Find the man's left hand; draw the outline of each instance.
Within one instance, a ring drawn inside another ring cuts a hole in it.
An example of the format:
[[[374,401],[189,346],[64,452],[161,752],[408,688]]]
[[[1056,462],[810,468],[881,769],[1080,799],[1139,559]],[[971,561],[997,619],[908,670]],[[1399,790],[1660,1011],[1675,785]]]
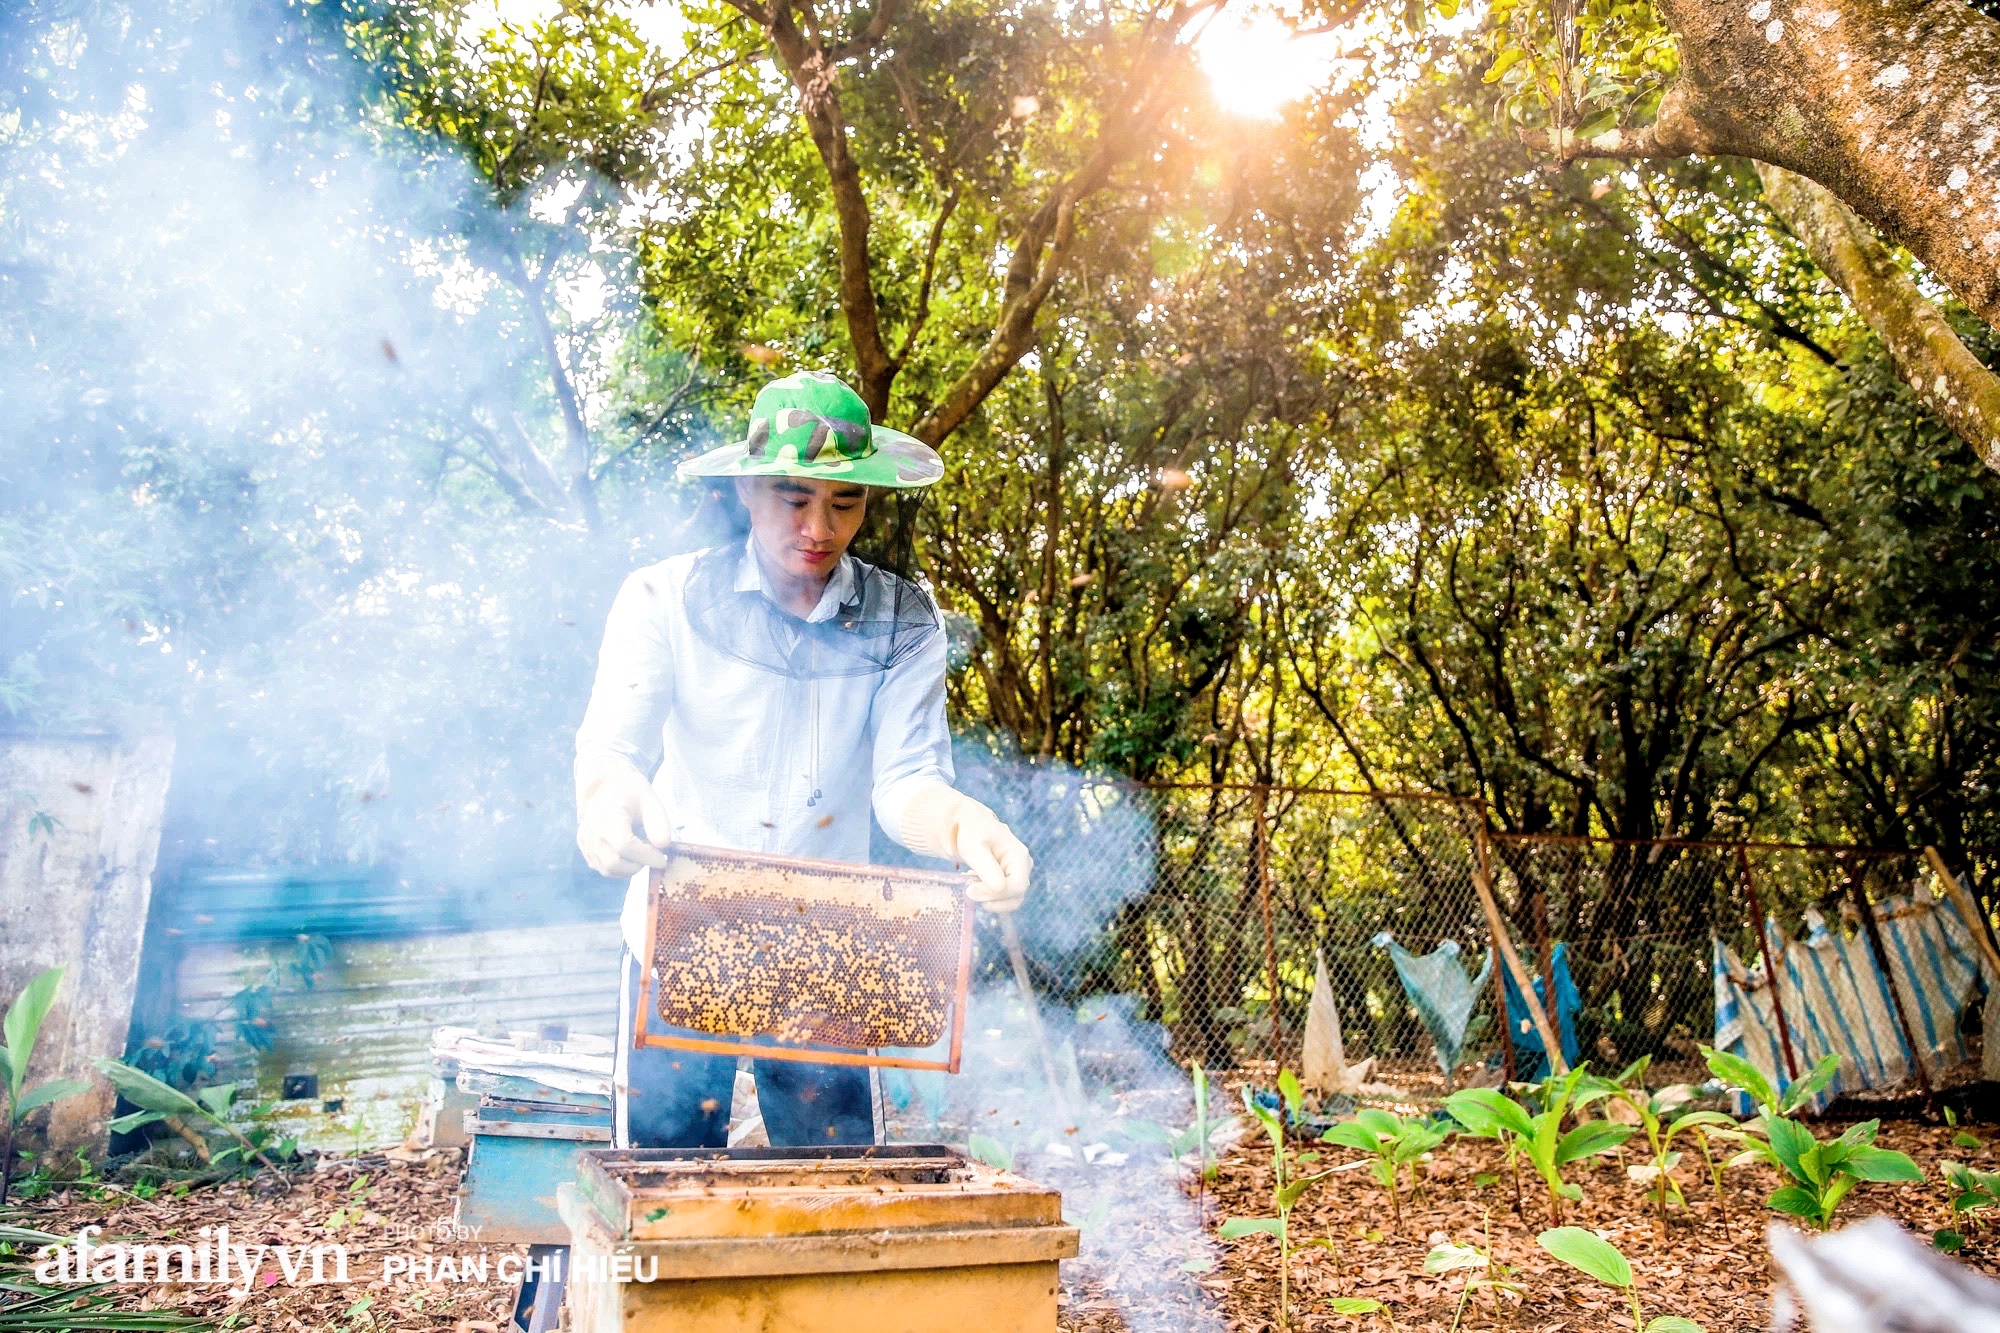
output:
[[[960,825],[957,836],[957,856],[978,879],[968,891],[968,898],[997,913],[1010,913],[1020,906],[1026,894],[1033,864],[1029,851],[1007,826],[983,807],[977,807],[978,813]]]

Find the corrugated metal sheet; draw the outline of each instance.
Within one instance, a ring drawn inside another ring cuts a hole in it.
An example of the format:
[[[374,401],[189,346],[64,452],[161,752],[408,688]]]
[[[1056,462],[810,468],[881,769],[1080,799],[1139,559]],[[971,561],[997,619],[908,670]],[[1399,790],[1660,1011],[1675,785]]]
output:
[[[225,1019],[217,1025],[218,1080],[255,1080],[258,1100],[276,1102],[278,1120],[305,1145],[331,1149],[371,1148],[402,1141],[412,1128],[430,1076],[429,1044],[433,1030],[442,1024],[533,1031],[548,1023],[566,1023],[573,1032],[615,1037],[620,942],[615,920],[397,935],[333,935],[332,957],[310,988],[292,984],[277,988],[269,1017],[272,1049],[259,1053],[236,1035],[228,1019],[236,993],[291,957],[288,939],[182,940],[172,980],[172,1014],[180,1020]],[[317,1074],[317,1097],[282,1101],[284,1077],[291,1074]]]

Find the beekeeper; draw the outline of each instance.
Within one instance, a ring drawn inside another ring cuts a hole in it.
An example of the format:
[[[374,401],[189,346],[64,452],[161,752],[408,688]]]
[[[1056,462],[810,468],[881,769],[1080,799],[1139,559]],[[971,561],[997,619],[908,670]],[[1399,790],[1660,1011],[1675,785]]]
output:
[[[650,868],[662,867],[670,841],[859,863],[868,862],[871,819],[912,852],[958,862],[978,878],[971,896],[993,911],[1013,911],[1025,895],[1032,862],[1025,847],[988,807],[956,791],[944,714],[946,643],[937,606],[918,585],[847,554],[874,490],[925,487],[943,475],[940,456],[918,439],[872,423],[859,395],[831,374],[802,372],[774,381],[757,394],[745,439],[682,463],[683,477],[726,478],[748,519],[745,538],[643,567],[625,580],[610,610],[589,703],[575,741],[579,847],[590,866],[608,877],[630,877],[620,923],[625,943],[615,1133],[625,1147],[708,1147],[726,1143],[735,1057],[631,1045]],[[867,1069],[773,1060],[756,1063],[759,1106],[774,1146],[871,1143],[875,1130]]]

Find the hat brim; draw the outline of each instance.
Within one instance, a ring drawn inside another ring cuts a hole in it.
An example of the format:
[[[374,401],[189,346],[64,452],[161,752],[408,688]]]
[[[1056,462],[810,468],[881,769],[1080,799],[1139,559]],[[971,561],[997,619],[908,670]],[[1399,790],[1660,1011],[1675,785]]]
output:
[[[915,437],[881,426],[871,426],[871,436],[876,451],[862,460],[831,456],[808,465],[787,457],[769,457],[751,461],[747,441],[715,448],[680,463],[677,470],[682,478],[776,475],[845,481],[874,487],[908,489],[931,485],[942,477],[944,469],[940,454]]]

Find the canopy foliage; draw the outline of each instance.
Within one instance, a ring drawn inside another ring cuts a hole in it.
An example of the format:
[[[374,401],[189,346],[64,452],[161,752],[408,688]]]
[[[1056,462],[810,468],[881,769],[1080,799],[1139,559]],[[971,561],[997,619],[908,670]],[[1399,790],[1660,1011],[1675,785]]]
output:
[[[2000,480],[1903,388],[1883,352],[1730,159],[1550,167],[1515,135],[1521,91],[1461,40],[1405,32],[1267,123],[1218,105],[1186,42],[1209,6],[999,4],[626,6],[575,0],[515,22],[458,0],[296,0],[274,19],[216,1],[19,9],[0,26],[0,570],[0,703],[14,726],[62,730],[164,707],[184,733],[182,855],[236,859],[413,855],[478,842],[500,860],[558,862],[567,846],[566,755],[603,609],[621,571],[695,540],[673,461],[728,437],[766,374],[815,366],[850,374],[888,419],[940,441],[951,467],[934,497],[895,510],[959,638],[954,722],[991,752],[1148,778],[1427,788],[1483,796],[1506,828],[1631,836],[1807,836],[1959,849],[1998,840]],[[1671,67],[1639,5],[1590,10],[1630,69],[1585,102],[1646,110]],[[1964,337],[1992,365],[1993,333],[1966,318]]]

